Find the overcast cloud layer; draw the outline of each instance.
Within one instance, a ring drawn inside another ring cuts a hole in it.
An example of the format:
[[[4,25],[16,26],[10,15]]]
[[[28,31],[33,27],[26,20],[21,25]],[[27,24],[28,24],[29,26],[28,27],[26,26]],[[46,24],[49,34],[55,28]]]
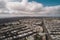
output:
[[[20,14],[27,15],[33,15],[31,16],[36,15],[52,15],[52,16],[60,14],[60,5],[52,6],[45,6],[41,3],[33,2],[35,1],[29,2],[27,1],[29,0],[0,0],[0,13],[16,13],[22,15]],[[19,1],[17,2],[11,2],[13,1]]]

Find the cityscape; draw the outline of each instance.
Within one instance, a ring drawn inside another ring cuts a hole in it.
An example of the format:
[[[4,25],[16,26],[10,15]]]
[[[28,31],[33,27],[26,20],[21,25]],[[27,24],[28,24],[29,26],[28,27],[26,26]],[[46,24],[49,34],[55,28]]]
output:
[[[0,40],[60,40],[60,0],[0,0]]]
[[[1,21],[0,23],[0,40],[60,40],[60,19],[58,18],[53,18],[49,17],[51,18],[45,17],[47,18],[39,17],[24,17],[20,18],[22,17],[18,17],[14,19],[12,18],[10,18],[8,19],[12,19],[10,20],[7,19],[9,18],[6,19],[3,20],[8,20],[6,22],[3,21],[2,18],[0,21]],[[2,21],[3,22],[5,23],[3,23],[1,23]],[[14,20],[15,20],[15,21],[14,22]]]

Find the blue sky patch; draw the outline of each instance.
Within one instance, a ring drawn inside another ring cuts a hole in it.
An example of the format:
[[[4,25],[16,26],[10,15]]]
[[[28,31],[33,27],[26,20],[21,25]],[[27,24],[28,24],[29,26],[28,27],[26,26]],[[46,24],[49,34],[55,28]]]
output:
[[[34,1],[44,4],[46,6],[51,6],[60,5],[60,0],[28,0],[30,1]]]

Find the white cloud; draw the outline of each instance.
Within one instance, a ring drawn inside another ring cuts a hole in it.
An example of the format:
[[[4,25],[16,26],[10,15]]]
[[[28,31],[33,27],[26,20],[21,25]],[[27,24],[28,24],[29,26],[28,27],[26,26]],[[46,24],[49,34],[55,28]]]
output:
[[[6,6],[9,10],[13,10],[24,11],[32,11],[36,12],[40,11],[43,7],[43,5],[39,3],[33,2],[29,2],[26,0],[21,1],[23,2],[8,2]]]
[[[60,12],[60,5],[58,5],[56,6],[45,7],[44,10],[44,11],[51,14],[51,13],[54,14],[52,13],[56,14]]]
[[[0,9],[4,9],[5,8],[6,4],[3,0],[0,0]]]
[[[2,1],[0,1],[0,5],[2,8],[7,8],[8,10],[10,10],[11,13],[13,13],[12,11],[16,11],[16,13],[20,13],[21,12],[21,13],[25,13],[25,14],[34,14],[34,15],[41,15],[42,13],[43,15],[48,15],[49,14],[50,15],[51,14],[52,15],[60,14],[60,5],[56,5],[56,6],[46,6],[44,7],[44,5],[42,3],[38,3],[33,1],[32,2],[28,2],[28,0],[22,0],[22,1],[21,0],[16,0],[20,2],[11,2],[12,0],[6,0],[2,2]],[[5,4],[7,4],[5,5]],[[14,1],[14,0],[13,1]],[[20,1],[21,1],[21,2]],[[4,3],[4,4],[3,4]],[[15,13],[15,12],[14,13]],[[36,13],[36,14],[35,14]]]

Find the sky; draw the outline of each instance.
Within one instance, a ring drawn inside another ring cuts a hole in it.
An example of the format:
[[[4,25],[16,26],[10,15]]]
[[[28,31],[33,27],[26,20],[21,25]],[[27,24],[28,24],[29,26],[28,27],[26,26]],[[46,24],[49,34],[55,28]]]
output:
[[[51,6],[60,5],[60,0],[33,0],[34,1],[41,3],[42,3],[46,6]],[[29,0],[31,1],[33,1],[31,0]]]
[[[0,0],[0,14],[1,16],[4,16],[2,15],[1,14],[4,14],[6,17],[7,15],[6,14],[12,15],[13,17],[13,15],[22,16],[54,16],[52,17],[56,16],[59,16],[60,18],[60,0]]]

